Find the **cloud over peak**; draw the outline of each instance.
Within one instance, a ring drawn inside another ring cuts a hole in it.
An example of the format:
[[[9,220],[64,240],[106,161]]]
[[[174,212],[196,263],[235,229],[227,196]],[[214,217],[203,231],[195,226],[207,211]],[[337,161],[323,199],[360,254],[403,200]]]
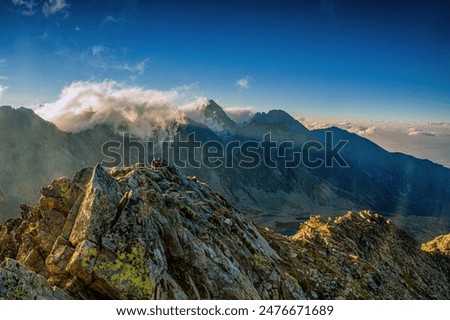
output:
[[[246,122],[250,121],[254,114],[253,108],[249,107],[227,107],[223,109],[231,120],[232,119],[235,123],[240,124],[246,123]]]
[[[188,95],[189,86],[178,87],[167,91],[150,90],[113,81],[107,80],[102,82],[77,81],[64,88],[61,92],[57,101],[41,105],[34,108],[35,112],[45,119],[53,122],[62,130],[70,132],[80,132],[94,127],[98,125],[105,124],[116,130],[126,128],[134,135],[144,139],[154,136],[155,132],[171,134],[176,125],[185,122],[186,110],[197,110],[197,106],[205,101],[204,97],[185,100]]]

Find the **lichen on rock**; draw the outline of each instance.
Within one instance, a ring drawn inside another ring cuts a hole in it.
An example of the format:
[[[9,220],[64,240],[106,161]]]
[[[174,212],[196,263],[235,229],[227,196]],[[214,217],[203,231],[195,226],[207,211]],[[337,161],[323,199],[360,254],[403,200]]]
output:
[[[151,299],[155,285],[151,278],[150,267],[146,264],[145,249],[141,246],[133,246],[129,252],[119,252],[114,260],[108,260],[109,255],[100,253],[93,270],[96,278],[102,279],[109,287],[108,291],[117,292],[117,299]]]

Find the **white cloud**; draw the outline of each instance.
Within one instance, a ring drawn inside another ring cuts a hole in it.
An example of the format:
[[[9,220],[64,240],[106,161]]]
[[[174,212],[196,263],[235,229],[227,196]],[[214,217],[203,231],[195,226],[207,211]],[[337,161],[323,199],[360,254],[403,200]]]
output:
[[[44,3],[42,10],[43,14],[47,17],[56,13],[61,12],[66,8],[69,6],[65,0],[49,0]]]
[[[2,96],[4,92],[4,91],[8,89],[8,87],[3,85],[0,85],[0,98],[2,98]]]
[[[307,119],[303,117],[298,117],[295,119],[303,124],[310,130],[322,129],[327,128],[334,126],[344,129],[350,132],[355,133],[361,136],[366,136],[374,134],[377,130],[377,126],[370,122],[366,123],[357,121],[353,122],[348,121],[316,120]]]
[[[319,129],[328,128],[335,125],[333,122],[323,121],[315,121],[310,119],[306,119],[302,117],[297,117],[296,120],[300,122],[306,126],[309,130],[315,130]]]
[[[51,15],[55,14],[59,12],[65,12],[67,16],[67,12],[65,9],[69,6],[66,0],[48,0],[43,3],[42,8],[42,13],[47,17]],[[30,16],[34,15],[36,12],[35,8],[39,6],[42,0],[12,0],[12,3],[17,6],[25,8],[22,12],[23,15]]]
[[[346,129],[349,130],[347,131],[363,136],[371,135],[375,133],[376,127],[376,126],[365,127],[363,126],[352,126]]]
[[[23,15],[30,16],[35,14],[36,10],[34,9],[37,5],[37,3],[33,0],[12,0],[12,3],[17,6],[24,7],[24,9],[22,12]]]
[[[236,86],[241,89],[245,89],[249,88],[250,83],[251,79],[251,78],[247,76],[247,77],[242,78],[237,81],[236,82]]]
[[[436,136],[436,134],[432,132],[425,131],[421,129],[411,128],[409,128],[408,131],[408,135],[411,136],[418,136],[416,135],[428,136],[432,137]]]
[[[40,105],[34,108],[35,112],[45,119],[53,122],[62,130],[72,132],[80,132],[100,124],[109,124],[113,129],[118,129],[126,125],[133,134],[144,139],[154,136],[154,129],[162,130],[168,135],[173,133],[176,124],[185,123],[186,110],[200,103],[205,98],[190,98],[186,100],[186,96],[189,96],[189,86],[178,87],[168,91],[149,90],[134,86],[130,86],[113,81],[91,82],[77,81],[62,89],[58,101]]]
[[[250,107],[227,107],[223,109],[226,112],[230,119],[231,119],[238,124],[242,124],[247,122],[253,117],[254,113],[253,109]]]
[[[208,103],[208,99],[204,97],[196,97],[198,98],[191,102],[179,107],[179,109],[183,112],[184,116],[189,118],[195,121],[202,122],[204,122],[204,118],[203,111],[206,107]]]
[[[104,46],[100,45],[96,45],[91,48],[91,51],[93,56],[97,56],[109,50],[108,49],[108,48]]]
[[[148,58],[136,64],[135,69],[138,73],[140,75],[144,74],[145,72],[146,67],[147,63],[149,60]]]
[[[8,80],[9,78],[10,77],[0,75],[0,80]]]

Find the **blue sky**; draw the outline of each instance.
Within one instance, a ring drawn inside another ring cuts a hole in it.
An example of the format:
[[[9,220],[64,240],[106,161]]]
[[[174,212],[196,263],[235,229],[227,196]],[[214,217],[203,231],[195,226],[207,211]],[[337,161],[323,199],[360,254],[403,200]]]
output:
[[[389,119],[450,121],[450,1],[393,0],[389,1],[349,0],[247,1],[112,1],[40,0],[0,0],[0,104],[10,104],[16,107],[55,101],[63,88],[75,81],[101,81],[108,79],[149,89],[166,90],[185,85],[191,85],[191,94],[212,98],[225,106],[250,106],[257,110],[284,109],[295,115],[344,119]]]

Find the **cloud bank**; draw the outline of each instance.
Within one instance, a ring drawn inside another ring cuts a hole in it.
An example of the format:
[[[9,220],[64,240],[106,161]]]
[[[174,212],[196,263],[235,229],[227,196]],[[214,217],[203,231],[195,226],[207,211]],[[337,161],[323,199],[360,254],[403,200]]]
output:
[[[72,132],[79,132],[102,124],[106,124],[117,130],[121,128],[128,128],[135,135],[145,139],[153,135],[155,130],[169,131],[170,124],[182,121],[182,114],[173,103],[180,96],[180,92],[176,89],[168,91],[145,90],[137,87],[128,87],[115,81],[105,81],[100,83],[79,81],[75,82],[63,89],[57,101],[37,107],[34,111],[45,119],[54,122],[61,130]]]
[[[98,125],[107,125],[118,131],[126,130],[143,139],[147,139],[163,132],[168,135],[173,134],[177,124],[184,123],[187,111],[194,112],[205,99],[188,97],[189,87],[180,87],[167,91],[149,90],[112,81],[95,82],[77,81],[64,88],[61,92],[58,101],[37,106],[34,109],[36,113],[45,119],[54,123],[62,130],[75,133],[93,128]]]
[[[432,132],[429,132],[419,128],[420,129],[414,128],[409,128],[408,133],[409,136],[413,136],[420,135],[433,137],[437,135],[436,134]]]
[[[204,110],[208,102],[207,98],[191,94],[193,86],[182,86],[167,91],[149,90],[134,86],[127,85],[119,82],[107,80],[102,82],[77,81],[65,87],[56,101],[36,106],[32,109],[41,117],[52,122],[63,131],[77,133],[102,125],[107,125],[118,133],[122,131],[129,131],[134,135],[143,139],[159,137],[163,134],[165,138],[174,134],[177,126],[186,123],[187,118],[206,124],[215,132],[221,132],[222,128],[212,120],[205,118]],[[230,107],[224,109],[228,116],[238,124],[242,124],[250,120],[253,115],[251,107]]]

